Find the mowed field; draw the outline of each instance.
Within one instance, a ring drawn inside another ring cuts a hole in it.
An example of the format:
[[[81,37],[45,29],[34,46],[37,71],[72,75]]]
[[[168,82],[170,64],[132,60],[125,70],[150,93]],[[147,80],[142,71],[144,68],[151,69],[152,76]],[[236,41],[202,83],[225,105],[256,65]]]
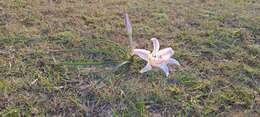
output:
[[[184,116],[214,116],[255,117],[260,115],[260,109],[260,0],[255,0],[0,0],[0,116],[7,117],[33,116],[76,117],[82,116],[91,117],[161,117]],[[124,23],[124,15],[127,11],[133,26],[133,39],[137,48],[152,50],[151,37],[158,38],[162,48],[167,47],[172,47],[176,53],[172,56],[180,62],[181,67],[171,66],[170,76],[166,78],[162,70],[156,69],[142,74],[138,73],[147,63],[138,57],[131,57],[128,49],[129,43]],[[116,65],[131,59],[130,63],[115,69]]]

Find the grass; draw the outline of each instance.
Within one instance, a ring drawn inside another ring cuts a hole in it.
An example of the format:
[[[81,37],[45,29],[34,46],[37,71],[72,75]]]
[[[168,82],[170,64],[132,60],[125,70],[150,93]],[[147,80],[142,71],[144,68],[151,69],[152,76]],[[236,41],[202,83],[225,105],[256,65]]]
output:
[[[110,116],[117,117],[140,116],[144,117],[149,116],[157,117],[162,116],[254,116],[260,115],[260,79],[260,37],[259,10],[260,2],[253,0],[220,0],[216,1],[190,0],[155,0],[151,1],[145,0],[134,1],[118,0],[71,1],[67,0],[10,0],[12,1],[0,1],[0,115],[8,117],[29,116]],[[146,63],[137,57],[133,57],[132,62],[114,69],[119,64],[130,59],[127,52],[128,42],[123,19],[124,11],[127,11],[132,22],[134,41],[138,48],[152,49],[150,38],[158,37],[163,47],[172,47],[175,51],[174,57],[181,62],[181,67],[172,69],[170,77],[166,78],[161,70],[154,70],[140,75],[139,71]]]

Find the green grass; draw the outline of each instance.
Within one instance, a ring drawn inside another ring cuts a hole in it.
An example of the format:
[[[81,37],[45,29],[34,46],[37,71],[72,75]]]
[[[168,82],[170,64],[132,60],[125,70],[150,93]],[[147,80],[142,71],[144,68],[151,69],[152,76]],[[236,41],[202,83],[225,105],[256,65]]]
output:
[[[259,11],[260,2],[256,0],[211,0],[207,1],[199,0],[137,0],[132,1],[118,0],[92,1],[48,0],[8,0],[0,2],[0,116],[12,117],[27,116],[103,116],[124,117],[173,116],[256,116],[260,114],[260,32]],[[175,51],[174,58],[180,61],[181,66],[173,70],[167,79],[161,70],[155,70],[142,74],[138,73],[146,63],[137,57],[131,58],[128,52],[128,42],[123,19],[124,11],[127,11],[132,22],[133,28],[133,39],[139,48],[153,49],[149,38],[158,37],[162,47],[172,47]],[[122,62],[126,63],[118,66]]]

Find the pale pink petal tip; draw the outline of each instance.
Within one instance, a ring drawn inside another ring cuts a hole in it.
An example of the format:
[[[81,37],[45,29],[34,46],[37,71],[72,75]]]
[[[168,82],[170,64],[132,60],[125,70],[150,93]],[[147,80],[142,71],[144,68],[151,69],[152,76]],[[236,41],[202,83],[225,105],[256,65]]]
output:
[[[150,51],[143,49],[134,49],[132,54],[135,55],[139,56],[140,57],[145,60],[148,60],[148,57],[150,53]]]
[[[148,64],[139,72],[142,73],[143,73],[148,71],[152,69],[152,66]]]
[[[176,59],[170,58],[168,61],[169,64],[171,64],[180,66],[180,64]]]
[[[167,65],[166,64],[162,64],[161,66],[160,64],[160,67],[164,72],[166,75],[167,78],[169,74],[169,70]]]
[[[160,47],[158,39],[154,38],[151,38],[152,44],[153,42],[153,46],[154,50],[153,48],[153,53],[154,53],[158,52]]]
[[[160,55],[161,55],[163,59],[168,60],[174,53],[173,49],[171,48],[165,48],[163,49],[158,52],[159,54]]]

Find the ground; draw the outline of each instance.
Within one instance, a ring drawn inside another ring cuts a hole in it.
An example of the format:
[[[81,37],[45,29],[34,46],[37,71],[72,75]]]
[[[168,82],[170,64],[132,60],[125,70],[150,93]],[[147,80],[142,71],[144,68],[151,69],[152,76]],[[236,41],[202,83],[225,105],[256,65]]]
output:
[[[0,5],[0,115],[9,117],[28,116],[96,116],[105,117],[109,116],[120,117],[130,117],[147,116],[151,117],[192,116],[256,116],[260,114],[260,0],[123,0],[1,0]],[[181,63],[181,67],[171,66],[171,75],[166,78],[162,71],[158,69],[142,74],[138,73],[145,65],[145,61],[137,57],[130,57],[129,50],[129,45],[124,24],[124,12],[128,13],[133,26],[133,39],[136,44],[136,48],[152,49],[150,38],[155,37],[159,39],[162,48],[171,46],[175,52],[174,57]],[[131,62],[116,69],[116,66],[125,61]]]

